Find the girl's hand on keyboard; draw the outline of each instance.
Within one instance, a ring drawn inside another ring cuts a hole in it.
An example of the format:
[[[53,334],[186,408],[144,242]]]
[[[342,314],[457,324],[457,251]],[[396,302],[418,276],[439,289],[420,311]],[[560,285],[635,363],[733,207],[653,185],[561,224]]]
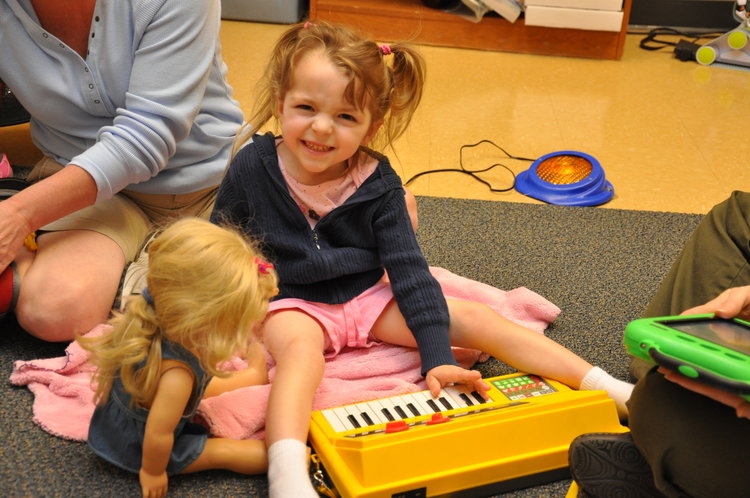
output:
[[[426,379],[427,386],[433,396],[437,397],[442,387],[452,384],[461,384],[466,386],[469,390],[476,391],[485,399],[488,399],[487,391],[491,388],[482,379],[480,372],[472,370],[468,370],[458,366],[452,365],[442,365],[432,369],[427,372]]]

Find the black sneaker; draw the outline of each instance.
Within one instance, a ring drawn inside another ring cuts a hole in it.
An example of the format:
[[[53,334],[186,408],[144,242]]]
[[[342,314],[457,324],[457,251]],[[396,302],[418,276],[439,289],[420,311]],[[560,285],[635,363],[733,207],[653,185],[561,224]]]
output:
[[[664,495],[656,489],[650,467],[634,443],[630,433],[589,433],[577,437],[571,444],[569,450],[569,464],[571,475],[578,485],[580,497],[607,497],[630,498],[663,497]]]
[[[0,179],[0,202],[7,199],[24,189],[31,184],[25,180],[14,177],[5,177]]]

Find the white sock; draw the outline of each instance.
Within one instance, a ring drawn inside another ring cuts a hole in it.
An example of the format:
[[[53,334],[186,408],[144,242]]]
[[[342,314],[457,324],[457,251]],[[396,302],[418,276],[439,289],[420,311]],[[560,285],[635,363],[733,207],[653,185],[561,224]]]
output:
[[[274,498],[318,498],[319,495],[315,491],[310,480],[308,463],[309,459],[308,450],[306,444],[296,439],[282,439],[272,444],[268,449],[269,467],[268,471],[269,489],[269,497]]]
[[[581,382],[580,390],[604,390],[615,401],[618,413],[621,418],[627,418],[628,414],[628,410],[626,403],[630,398],[634,385],[620,380],[613,377],[599,367],[593,367],[584,377]]]

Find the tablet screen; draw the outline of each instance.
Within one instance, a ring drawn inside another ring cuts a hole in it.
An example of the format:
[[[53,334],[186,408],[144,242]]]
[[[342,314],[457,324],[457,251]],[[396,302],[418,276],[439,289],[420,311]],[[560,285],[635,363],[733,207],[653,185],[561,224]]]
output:
[[[750,356],[750,328],[736,322],[729,320],[715,320],[690,320],[670,322],[661,322],[665,325],[683,332],[706,340],[744,354]]]

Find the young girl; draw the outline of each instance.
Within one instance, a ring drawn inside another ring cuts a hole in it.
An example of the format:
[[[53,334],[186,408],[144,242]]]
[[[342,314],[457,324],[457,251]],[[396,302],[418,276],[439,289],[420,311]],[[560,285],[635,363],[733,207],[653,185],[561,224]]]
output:
[[[97,407],[90,424],[88,444],[99,456],[124,469],[139,474],[143,495],[150,497],[165,496],[169,475],[219,468],[247,474],[262,473],[267,467],[265,445],[262,441],[209,438],[204,427],[189,422],[204,394],[209,397],[241,386],[268,382],[264,358],[257,347],[248,359],[249,368],[230,376],[220,370],[221,364],[248,346],[254,326],[264,318],[269,300],[276,292],[276,277],[272,266],[261,259],[260,253],[242,234],[197,218],[185,218],[169,226],[150,245],[147,284],[141,295],[131,298],[125,311],[111,320],[112,332],[102,336],[78,339],[92,354],[91,361],[98,367],[95,375]]]
[[[306,443],[313,396],[322,377],[324,358],[334,355],[343,347],[367,347],[378,341],[418,348],[427,385],[436,396],[441,386],[458,382],[485,394],[489,388],[478,373],[458,367],[451,351],[450,344],[485,351],[518,369],[556,379],[576,388],[607,390],[623,412],[632,386],[613,378],[546,337],[515,324],[478,302],[446,301],[419,248],[405,200],[403,185],[386,158],[364,146],[379,137],[389,145],[404,132],[419,102],[424,80],[424,60],[409,45],[379,45],[341,27],[317,21],[291,27],[277,43],[262,83],[258,109],[237,139],[239,145],[273,117],[280,123],[281,136],[255,135],[252,143],[237,151],[221,186],[211,220],[228,220],[262,242],[262,247],[278,268],[280,293],[272,304],[262,331],[264,342],[277,363],[269,403],[265,434],[269,450],[269,481],[271,497],[316,496],[307,476]]]

